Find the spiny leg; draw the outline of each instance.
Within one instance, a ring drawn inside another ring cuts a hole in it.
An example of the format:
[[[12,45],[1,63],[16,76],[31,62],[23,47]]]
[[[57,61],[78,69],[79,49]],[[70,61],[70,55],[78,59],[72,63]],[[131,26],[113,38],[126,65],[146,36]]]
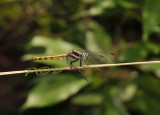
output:
[[[84,72],[80,71],[75,65],[75,67],[82,75],[87,82],[90,83],[83,73]],[[79,59],[77,59],[75,60],[70,62],[70,66],[72,70],[73,64],[74,63],[76,62],[79,61]],[[80,67],[82,64],[82,60],[80,59]]]
[[[81,70],[79,70],[76,66],[76,70],[77,68],[78,70],[82,75],[87,82],[90,83]]]
[[[73,63],[77,62],[79,59],[74,59],[76,60],[70,61],[70,67],[72,70],[73,64]]]
[[[82,65],[82,60],[80,58],[80,68]]]

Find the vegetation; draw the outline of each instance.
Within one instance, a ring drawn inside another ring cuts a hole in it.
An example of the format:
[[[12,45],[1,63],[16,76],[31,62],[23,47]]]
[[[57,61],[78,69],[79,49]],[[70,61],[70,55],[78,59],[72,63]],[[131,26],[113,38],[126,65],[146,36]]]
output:
[[[159,60],[160,28],[159,29],[160,19],[160,6],[159,8],[160,1],[158,0],[150,1],[152,0],[62,0],[8,0],[1,0],[0,3],[0,48],[1,59],[0,63],[1,71],[16,70],[20,70],[30,68],[37,69],[56,67],[63,67],[68,66],[66,61],[52,60],[26,61],[28,57],[39,56],[46,56],[64,54],[73,49],[110,52],[115,54],[114,63],[144,61]],[[2,96],[0,99],[3,110],[1,110],[1,114],[16,114],[18,113],[26,115],[31,114],[46,114],[91,115],[132,115],[136,114],[143,115],[159,115],[160,111],[159,107],[160,103],[160,93],[159,89],[160,85],[160,79],[159,64],[154,64],[152,65],[140,65],[115,67],[111,67],[100,69],[83,69],[82,71],[91,83],[87,83],[83,78],[79,71],[64,71],[28,73],[26,76],[24,74],[18,75],[11,75],[14,77],[1,78],[0,84],[4,84],[1,89],[3,89],[1,92]],[[9,105],[6,101],[10,101]]]

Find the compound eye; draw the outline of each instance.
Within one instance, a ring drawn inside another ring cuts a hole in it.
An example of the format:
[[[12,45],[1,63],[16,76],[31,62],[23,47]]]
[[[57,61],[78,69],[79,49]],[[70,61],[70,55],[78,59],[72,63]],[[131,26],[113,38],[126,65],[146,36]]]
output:
[[[87,53],[85,52],[83,52],[83,59],[85,59],[85,61],[87,57]]]

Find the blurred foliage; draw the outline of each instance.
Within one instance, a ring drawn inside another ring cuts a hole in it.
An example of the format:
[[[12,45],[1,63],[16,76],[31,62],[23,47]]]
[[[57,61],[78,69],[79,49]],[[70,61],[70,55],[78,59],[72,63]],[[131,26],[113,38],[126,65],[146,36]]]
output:
[[[57,104],[57,103],[62,101],[66,99],[72,95],[76,93],[87,84],[84,80],[79,80],[74,78],[77,78],[72,76],[74,75],[70,75],[66,74],[64,75],[58,76],[54,79],[50,78],[52,77],[46,76],[43,80],[43,82],[39,83],[32,91],[29,95],[29,97],[23,108],[24,109],[32,107],[41,107],[48,106],[53,104]],[[69,80],[70,82],[67,81]]]
[[[72,49],[82,50],[84,49],[94,51],[110,52],[115,54],[115,63],[120,62],[145,61],[152,60],[159,60],[160,28],[159,29],[160,20],[159,11],[160,13],[159,0],[86,0],[22,0],[0,0],[0,46],[1,52],[7,52],[9,49],[13,54],[12,50],[14,47],[24,52],[20,56],[22,61],[25,62],[28,57],[39,56],[46,56],[64,54],[68,53]],[[160,85],[160,79],[159,65],[136,65],[138,66],[114,67],[101,69],[100,71],[95,69],[86,69],[82,70],[91,83],[89,84],[84,80],[79,72],[65,71],[58,74],[54,74],[51,72],[39,76],[31,80],[34,85],[32,89],[25,95],[26,101],[21,104],[20,110],[23,110],[21,114],[44,114],[42,113],[48,114],[52,113],[57,114],[81,115],[82,114],[86,115],[90,114],[95,115],[128,115],[132,114],[145,115],[159,115],[160,111],[159,107],[160,101],[160,93],[159,89]],[[37,68],[45,66],[52,67],[58,67],[67,66],[67,62],[64,60],[43,60],[41,61],[27,62],[24,67],[37,67]],[[27,77],[33,78],[37,75],[29,73]]]

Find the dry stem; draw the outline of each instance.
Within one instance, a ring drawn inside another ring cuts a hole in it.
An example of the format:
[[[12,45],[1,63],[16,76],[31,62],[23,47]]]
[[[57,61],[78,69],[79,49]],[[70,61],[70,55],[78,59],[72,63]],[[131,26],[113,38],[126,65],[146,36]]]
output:
[[[124,63],[110,64],[104,64],[90,65],[85,65],[81,67],[79,66],[77,66],[78,69],[91,68],[96,68],[107,67],[120,66],[133,65],[148,64],[160,64],[160,61],[146,61],[144,62],[136,62]],[[38,70],[40,69],[36,70],[26,70],[14,71],[4,72],[0,72],[0,76],[5,75],[19,74],[22,73],[31,73],[39,71],[43,72],[46,71],[60,71],[67,70],[71,70],[71,68],[69,67],[64,67],[60,68],[54,68],[46,69],[42,69]],[[75,69],[77,68],[72,68]]]

